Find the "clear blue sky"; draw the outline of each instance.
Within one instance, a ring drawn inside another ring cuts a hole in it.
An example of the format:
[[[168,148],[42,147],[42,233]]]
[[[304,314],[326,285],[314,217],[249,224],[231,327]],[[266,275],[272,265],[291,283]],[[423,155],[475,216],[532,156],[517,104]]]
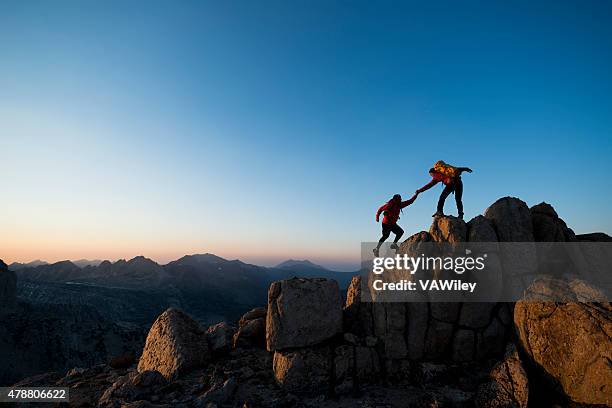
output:
[[[610,212],[612,193],[612,1],[423,2],[241,1],[222,2],[122,1],[4,1],[0,2],[0,132],[2,196],[0,256],[8,260],[131,257],[140,253],[163,262],[187,253],[206,252],[267,264],[289,257],[306,258],[345,269],[358,261],[360,242],[377,240],[380,226],[373,221],[376,208],[397,191],[406,196],[428,181],[427,169],[438,159],[474,168],[474,173],[464,177],[466,217],[473,217],[502,195],[519,196],[530,205],[549,201],[576,232],[612,231]],[[441,187],[436,187],[403,212],[400,222],[408,234],[428,228]],[[446,211],[455,211],[451,196]]]

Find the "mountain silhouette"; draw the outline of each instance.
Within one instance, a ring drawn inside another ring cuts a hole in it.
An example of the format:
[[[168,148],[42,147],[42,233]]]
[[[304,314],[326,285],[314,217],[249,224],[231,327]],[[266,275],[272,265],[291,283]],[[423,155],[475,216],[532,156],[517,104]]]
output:
[[[315,264],[308,260],[296,260],[290,259],[279,264],[275,266],[275,268],[284,269],[298,269],[302,268],[319,269],[325,269],[322,265]]]

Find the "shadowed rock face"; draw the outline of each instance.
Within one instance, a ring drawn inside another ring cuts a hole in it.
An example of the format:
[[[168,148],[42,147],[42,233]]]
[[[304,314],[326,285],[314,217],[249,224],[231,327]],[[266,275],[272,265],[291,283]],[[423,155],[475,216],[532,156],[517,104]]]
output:
[[[342,312],[338,286],[335,281],[326,279],[307,279],[295,278],[273,283],[270,287],[268,297],[268,307],[266,327],[266,333],[267,349],[270,351],[315,345],[342,332]]]
[[[312,347],[286,351],[277,351],[274,353],[273,366],[275,377],[279,384],[285,389],[291,392],[304,393],[312,393],[329,387],[329,384],[332,358],[330,348],[326,346],[322,347]]]
[[[209,351],[205,333],[196,321],[180,310],[170,308],[157,318],[148,334],[143,352],[138,365],[138,371],[143,372],[149,370],[159,371],[166,379],[175,379],[180,374],[196,367],[202,366],[208,358]]]
[[[234,334],[236,333],[236,329],[224,322],[221,322],[208,328],[206,334],[209,347],[212,352],[218,354],[223,354],[229,351],[232,347]]]
[[[563,220],[559,218],[553,207],[549,204],[543,202],[530,208],[533,227],[534,237],[535,241],[540,242],[571,242],[578,241],[573,231],[569,228]]]
[[[402,365],[401,361],[414,360],[457,362],[477,361],[502,354],[511,329],[511,313],[509,305],[500,303],[467,303],[439,302],[385,303],[381,302],[363,303],[355,295],[361,291],[358,287],[358,281],[354,281],[349,290],[345,312],[346,322],[353,328],[366,335],[371,333],[381,341],[384,351],[381,357],[392,370]],[[436,217],[431,226],[429,232],[421,232],[412,236],[402,243],[398,254],[418,254],[422,252],[419,246],[431,242],[464,242],[468,239],[479,242],[489,242],[493,245],[488,264],[493,265],[498,240],[492,221],[482,216],[478,216],[467,224],[456,217]]]
[[[583,282],[569,282],[553,279],[536,281],[527,296],[527,300],[518,302],[515,307],[514,320],[521,346],[539,371],[551,385],[577,403],[612,405],[612,316],[612,307],[609,302],[597,303],[577,303],[584,291],[597,291]],[[562,296],[569,302],[539,302],[528,299],[531,294],[541,296],[554,290],[557,300]],[[591,293],[588,298],[594,298]]]
[[[485,210],[484,217],[491,220],[496,231],[499,242],[533,242],[534,240],[532,220],[530,211],[526,204],[522,200],[512,197],[505,197],[498,200]]]
[[[495,365],[490,373],[490,381],[481,385],[478,390],[475,400],[475,406],[485,408],[500,408],[504,407],[521,408],[525,408],[528,406],[529,394],[529,384],[526,372],[522,364],[516,348],[514,344],[510,343],[506,349],[506,353],[503,360]]]
[[[233,343],[234,347],[254,348],[266,348],[266,319],[267,309],[264,307],[259,307],[251,310],[242,316],[239,321],[239,327],[233,338]]]

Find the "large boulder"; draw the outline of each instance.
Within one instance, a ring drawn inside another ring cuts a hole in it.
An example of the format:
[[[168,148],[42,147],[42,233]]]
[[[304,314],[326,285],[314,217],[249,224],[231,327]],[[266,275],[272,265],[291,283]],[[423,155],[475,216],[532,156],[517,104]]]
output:
[[[518,334],[520,345],[545,380],[553,387],[577,403],[611,405],[612,401],[612,314],[612,306],[609,302],[593,303],[579,303],[584,296],[593,299],[597,290],[589,287],[586,283],[566,282],[554,279],[538,280],[531,287],[525,298],[516,304],[514,312],[514,321]]]
[[[471,220],[467,223],[467,241],[472,242],[480,242],[489,243],[498,241],[497,235],[492,221],[482,215],[478,215]]]
[[[332,370],[332,360],[333,362],[332,350],[326,346],[321,347],[307,348],[283,351],[275,351],[273,361],[273,369],[275,378],[279,385],[283,387],[286,391],[294,393],[321,393],[326,391],[330,386],[330,374]]]
[[[525,370],[522,364],[515,345],[510,343],[506,349],[506,353],[503,360],[495,365],[490,373],[490,381],[483,384],[479,387],[475,399],[475,406],[483,408],[527,408],[528,404],[529,390],[528,378]]]
[[[505,197],[498,200],[485,210],[484,217],[492,221],[499,242],[504,244],[500,244],[500,260],[504,270],[504,290],[507,298],[518,298],[532,281],[537,272],[538,259],[536,247],[534,243],[533,225],[530,211],[525,202],[517,198]]]
[[[543,202],[534,206],[530,210],[533,227],[534,238],[536,242],[575,242],[577,239],[574,233],[558,215],[552,206],[547,203]]]
[[[9,270],[6,264],[0,259],[0,308],[5,307],[9,307],[14,305],[16,300],[16,286],[17,280],[15,272]]]
[[[240,318],[238,330],[235,333],[233,339],[233,347],[250,348],[265,348],[266,324],[266,317],[267,311],[265,307],[259,307],[251,310],[246,313]]]
[[[274,282],[270,287],[268,297],[268,308],[266,324],[266,335],[267,349],[270,351],[315,345],[342,332],[342,307],[336,280],[317,278],[312,279],[295,278]]]
[[[252,309],[244,314],[239,320],[239,327],[244,325],[249,321],[261,318],[266,318],[267,312],[267,311],[266,307],[257,307],[253,309]]]
[[[161,314],[154,322],[148,334],[144,348],[138,366],[138,371],[143,372],[149,370],[155,370],[161,373],[168,380],[176,379],[179,375],[194,368],[202,366],[207,361],[209,354],[206,335],[198,323],[185,313],[177,309],[171,308]]]
[[[467,228],[466,224],[463,220],[453,216],[435,217],[429,231],[429,232],[434,241],[439,242],[448,242],[452,243],[459,242],[465,242],[467,237]]]
[[[491,220],[493,224],[500,242],[534,242],[532,219],[530,211],[525,202],[517,198],[511,197],[505,197],[498,200],[485,210],[484,217]]]
[[[235,327],[231,326],[225,322],[221,322],[209,327],[206,332],[209,347],[212,352],[216,354],[221,354],[231,350],[233,343],[233,338],[236,331]]]

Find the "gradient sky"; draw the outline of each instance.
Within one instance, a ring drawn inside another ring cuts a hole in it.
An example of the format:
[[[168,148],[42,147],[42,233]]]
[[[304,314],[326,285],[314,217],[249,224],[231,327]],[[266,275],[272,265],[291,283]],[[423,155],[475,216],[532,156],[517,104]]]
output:
[[[380,225],[374,222],[375,209],[397,192],[407,196],[428,181],[427,171],[438,158],[475,169],[464,177],[466,218],[474,217],[502,195],[521,196],[530,206],[547,200],[576,232],[611,231],[612,167],[612,1],[423,2],[241,1],[194,2],[150,1],[0,1],[0,138],[2,197],[0,224],[0,257],[9,262],[35,259],[130,258],[140,253],[163,263],[187,253],[210,252],[266,265],[287,258],[308,258],[332,267],[349,269],[358,263],[360,242],[378,240]],[[409,234],[428,228],[441,189],[438,185],[405,210],[400,223]],[[451,196],[446,211],[456,211]]]

